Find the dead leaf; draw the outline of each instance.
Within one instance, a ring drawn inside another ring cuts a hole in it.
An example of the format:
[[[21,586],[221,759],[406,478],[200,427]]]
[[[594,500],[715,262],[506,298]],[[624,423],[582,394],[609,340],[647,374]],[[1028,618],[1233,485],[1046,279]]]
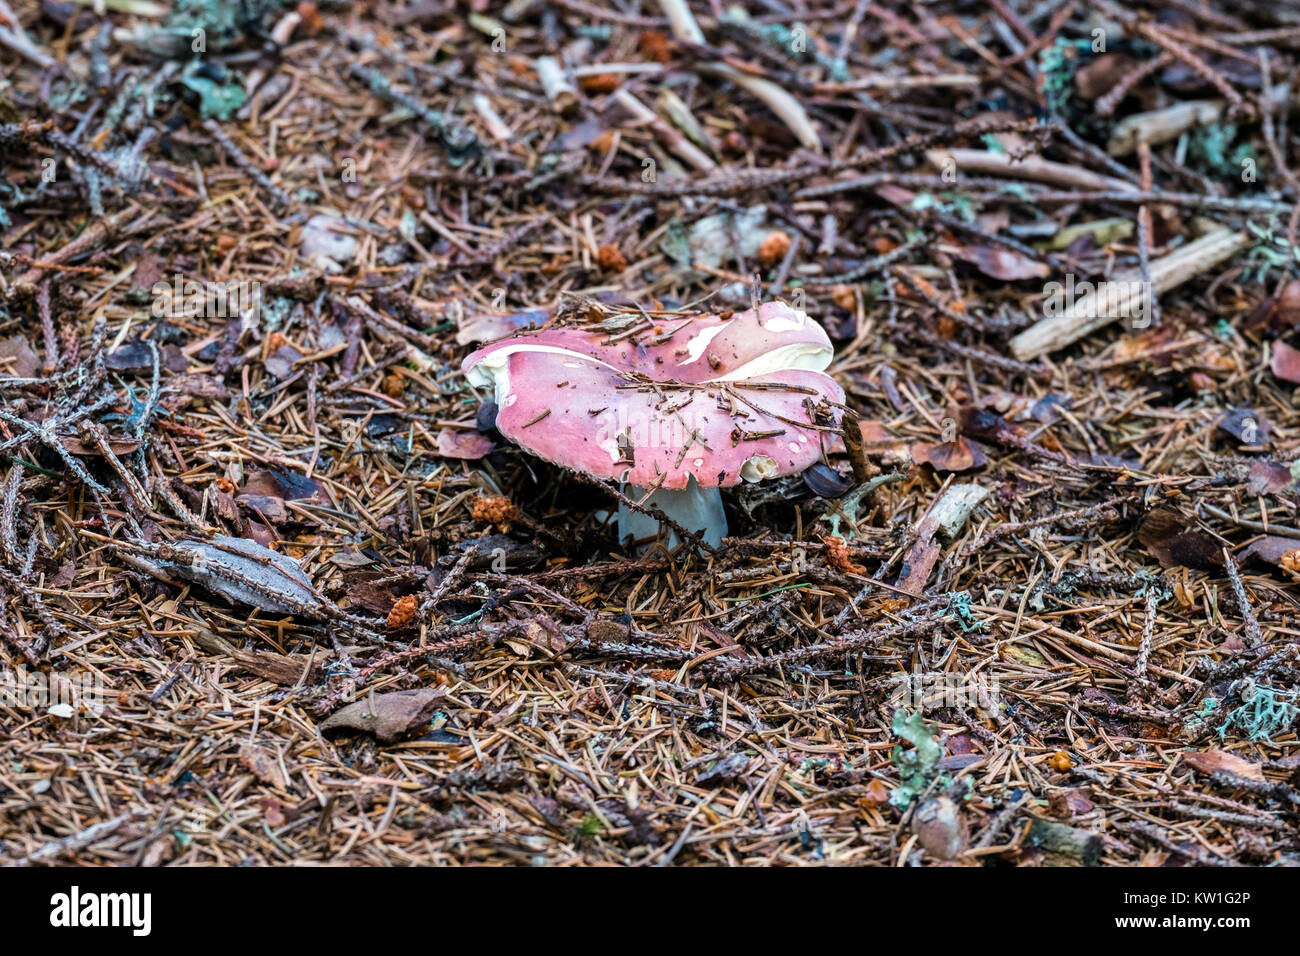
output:
[[[393,589],[392,574],[386,571],[344,571],[347,601],[351,606],[364,609],[374,613],[387,615],[401,595]],[[386,580],[388,584],[377,583]]]
[[[1276,567],[1281,567],[1283,557],[1289,552],[1300,546],[1300,541],[1294,538],[1271,535],[1267,535],[1256,540],[1241,552],[1239,558],[1244,563],[1252,558]]]
[[[962,259],[975,265],[980,271],[989,276],[1004,281],[1013,281],[1045,278],[1051,273],[1048,265],[1011,250],[983,245],[965,245],[958,248],[957,256]]]
[[[467,460],[481,459],[491,452],[495,446],[491,439],[477,432],[448,428],[444,428],[437,434],[437,453],[443,457]]]
[[[1300,324],[1300,280],[1292,280],[1284,286],[1275,303],[1275,317],[1280,324],[1293,327]]]
[[[287,512],[282,498],[242,494],[235,499],[237,503],[250,511],[273,523],[281,523],[287,519]]]
[[[1273,346],[1271,364],[1271,370],[1274,376],[1285,381],[1293,383],[1300,383],[1300,351],[1279,340]]]
[[[295,559],[276,552],[248,539],[218,536],[206,541],[185,539],[174,542],[172,546],[186,552],[188,562],[158,560],[157,564],[174,575],[205,588],[235,603],[251,605],[264,611],[284,614],[305,613],[311,616],[326,617],[325,608],[311,581]]]
[[[961,472],[984,466],[988,461],[988,457],[983,448],[977,443],[959,435],[955,441],[947,443],[914,443],[911,447],[911,456],[918,464],[928,464],[937,471],[946,472]]]
[[[68,436],[59,438],[59,442],[65,450],[74,455],[87,456],[98,456],[102,453],[95,445],[89,444],[78,437]],[[139,442],[131,439],[119,438],[108,438],[108,445],[111,451],[119,457],[130,454],[139,448]]]
[[[1208,776],[1217,771],[1225,770],[1244,778],[1259,781],[1264,779],[1262,767],[1232,753],[1216,749],[1207,751],[1187,752],[1182,755],[1182,762],[1199,772]]]
[[[1110,55],[1095,57],[1075,71],[1074,78],[1075,87],[1080,97],[1090,101],[1094,100],[1115,87],[1121,78],[1130,72],[1137,64],[1133,57],[1118,52]]]
[[[1247,490],[1250,495],[1277,494],[1289,488],[1292,484],[1293,478],[1291,470],[1287,465],[1265,460],[1256,460],[1250,467],[1247,479]]]
[[[466,345],[491,342],[505,337],[525,328],[543,326],[550,314],[548,310],[528,310],[514,313],[480,312],[468,315],[458,323],[456,338],[457,344]]]
[[[967,839],[967,828],[959,806],[949,797],[942,795],[924,802],[917,810],[912,821],[913,831],[926,852],[940,860],[953,860],[965,849]]]
[[[1084,815],[1095,809],[1095,805],[1088,797],[1085,790],[1081,788],[1070,788],[1053,791],[1049,797],[1049,801],[1052,812],[1058,816],[1068,819]]]
[[[750,756],[742,753],[734,753],[720,760],[707,770],[697,774],[696,782],[702,784],[729,782],[743,775],[747,769],[751,760]]]
[[[314,681],[320,666],[310,662],[311,658],[304,655],[283,655],[261,651],[246,651],[235,647],[223,638],[205,629],[195,628],[193,636],[195,643],[210,653],[223,654],[235,660],[240,668],[282,686],[292,686],[301,681]]]
[[[218,378],[212,375],[200,373],[181,373],[169,377],[166,381],[167,391],[171,397],[180,396],[218,401],[227,401],[230,397],[229,388]]]
[[[13,336],[0,341],[0,370],[4,376],[18,378],[31,378],[38,375],[40,364],[39,356],[22,336]]]
[[[1210,570],[1221,566],[1223,561],[1218,540],[1206,532],[1191,528],[1191,521],[1172,508],[1156,508],[1147,514],[1139,528],[1138,539],[1164,567],[1182,566],[1200,570]]]
[[[1267,444],[1271,431],[1271,425],[1265,417],[1253,409],[1234,407],[1225,412],[1216,423],[1217,427],[1230,435],[1243,444],[1253,446]]]
[[[253,472],[248,478],[241,490],[242,495],[279,498],[287,501],[306,500],[316,500],[322,503],[329,503],[320,483],[315,479],[292,470],[273,467]]]
[[[287,380],[295,374],[295,364],[303,357],[303,353],[289,344],[284,344],[269,356],[264,363],[264,367],[269,374],[281,381]]]
[[[281,769],[280,762],[264,748],[252,743],[246,743],[240,748],[239,755],[240,762],[264,783],[276,789],[287,790],[289,785]]]
[[[445,697],[445,690],[438,688],[421,688],[376,695],[341,708],[320,724],[321,732],[347,728],[373,734],[381,743],[391,743],[413,730],[421,727],[430,721]]]

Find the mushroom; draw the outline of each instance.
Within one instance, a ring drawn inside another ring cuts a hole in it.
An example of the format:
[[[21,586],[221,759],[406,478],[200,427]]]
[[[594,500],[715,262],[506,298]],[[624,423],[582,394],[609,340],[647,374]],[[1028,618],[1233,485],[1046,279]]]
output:
[[[467,356],[462,366],[471,385],[494,388],[498,431],[524,449],[554,464],[600,478],[622,481],[628,496],[659,508],[678,525],[716,546],[727,531],[719,488],[801,472],[824,456],[837,432],[845,393],[825,371],[834,351],[824,330],[804,313],[777,301],[735,314],[621,312],[609,316],[594,307],[586,319],[523,333],[493,343]],[[623,506],[618,515],[619,537],[641,541],[660,532],[657,521]]]

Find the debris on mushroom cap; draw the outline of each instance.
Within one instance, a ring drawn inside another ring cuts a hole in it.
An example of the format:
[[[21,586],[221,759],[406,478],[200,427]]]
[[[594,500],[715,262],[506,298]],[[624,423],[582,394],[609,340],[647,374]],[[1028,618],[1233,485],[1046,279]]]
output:
[[[824,330],[803,312],[775,302],[731,315],[676,312],[625,312],[609,315],[593,308],[599,320],[586,319],[503,339],[470,355],[462,365],[472,384],[495,387],[498,430],[529,452],[564,467],[645,487],[685,488],[691,475],[704,487],[728,486],[802,471],[822,457],[837,432],[844,392],[824,371],[834,352]]]

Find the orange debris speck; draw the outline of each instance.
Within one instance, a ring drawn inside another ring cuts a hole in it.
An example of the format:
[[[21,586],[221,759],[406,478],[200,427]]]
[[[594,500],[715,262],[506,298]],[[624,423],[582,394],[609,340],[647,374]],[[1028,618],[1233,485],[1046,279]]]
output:
[[[759,258],[764,266],[770,268],[776,266],[783,260],[791,245],[791,237],[783,231],[773,231],[765,239],[759,248]]]
[[[414,622],[418,611],[418,601],[414,595],[408,595],[399,599],[390,610],[387,620],[387,628],[391,631],[404,630]]]
[[[826,547],[826,555],[828,563],[843,573],[860,575],[865,573],[865,568],[854,563],[851,558],[851,554],[845,541],[840,537],[833,535],[827,535],[822,539]]]
[[[626,269],[628,263],[622,252],[615,245],[604,245],[597,250],[597,262],[602,270],[610,272],[620,272]]]
[[[520,510],[507,497],[482,497],[475,501],[471,509],[471,515],[474,520],[487,522],[493,524],[503,532],[507,532],[515,521],[520,518]]]

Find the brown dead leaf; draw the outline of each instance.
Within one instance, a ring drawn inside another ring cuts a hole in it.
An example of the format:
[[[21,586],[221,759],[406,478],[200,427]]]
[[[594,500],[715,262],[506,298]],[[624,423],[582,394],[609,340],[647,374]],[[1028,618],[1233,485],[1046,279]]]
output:
[[[241,495],[256,496],[282,499],[287,501],[300,500],[316,500],[322,503],[327,503],[327,499],[320,483],[315,479],[292,470],[273,467],[253,472],[248,478],[241,490]]]
[[[1191,521],[1174,509],[1162,507],[1149,512],[1139,528],[1138,539],[1164,567],[1182,566],[1200,570],[1209,570],[1221,566],[1223,561],[1218,540],[1206,532],[1191,528]]]
[[[911,457],[919,464],[928,464],[937,471],[946,472],[961,472],[984,466],[988,463],[988,457],[983,448],[978,443],[959,435],[955,441],[946,443],[914,443],[911,447]]]
[[[1020,253],[1007,249],[983,245],[961,245],[957,253],[958,257],[973,264],[982,272],[990,277],[1005,281],[1046,278],[1049,274],[1050,270],[1047,264],[1036,261]]]
[[[469,460],[481,459],[491,452],[495,446],[492,440],[477,432],[448,428],[444,428],[437,434],[437,452],[441,457]]]
[[[1282,560],[1287,553],[1295,549],[1300,543],[1297,539],[1280,536],[1268,535],[1258,539],[1252,543],[1240,553],[1240,559],[1243,563],[1253,558],[1264,563],[1275,566],[1281,566]]]
[[[1247,779],[1264,781],[1262,767],[1230,752],[1217,750],[1187,752],[1182,755],[1182,762],[1199,772],[1208,776],[1217,771],[1224,770]]]
[[[1286,465],[1266,460],[1256,460],[1250,467],[1247,479],[1247,491],[1253,496],[1265,494],[1277,494],[1287,489],[1292,485],[1293,477],[1290,468]]]
[[[1216,423],[1217,427],[1245,445],[1256,446],[1267,444],[1272,430],[1271,424],[1263,415],[1251,408],[1235,407],[1227,410]]]
[[[282,686],[293,686],[301,680],[313,681],[320,667],[308,661],[312,659],[304,655],[284,655],[262,651],[247,651],[235,647],[228,641],[213,632],[196,628],[193,637],[194,642],[209,653],[222,654],[233,658],[240,668]]]
[[[285,778],[279,762],[270,752],[254,743],[246,743],[240,748],[239,759],[242,764],[264,783],[276,789],[288,790],[288,782]]]
[[[382,743],[391,743],[429,722],[445,696],[445,690],[434,688],[420,688],[375,695],[341,708],[319,725],[322,732],[344,729],[353,729],[372,734]]]
[[[39,374],[40,360],[37,354],[22,336],[13,336],[0,341],[0,375],[7,377],[22,378],[34,377]]]
[[[1300,349],[1294,348],[1279,340],[1273,344],[1271,364],[1271,370],[1274,376],[1285,381],[1293,383],[1300,383]]]

